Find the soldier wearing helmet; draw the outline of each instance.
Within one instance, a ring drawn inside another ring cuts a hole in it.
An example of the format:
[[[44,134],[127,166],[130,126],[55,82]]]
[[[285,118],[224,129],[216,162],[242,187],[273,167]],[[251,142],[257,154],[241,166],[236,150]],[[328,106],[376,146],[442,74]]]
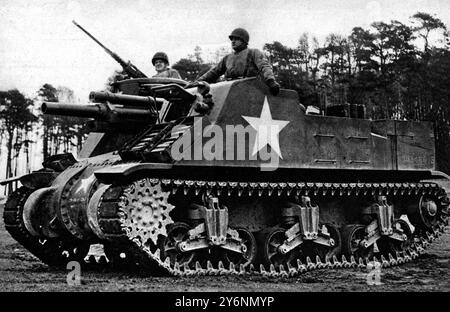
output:
[[[234,52],[231,54],[225,56],[217,65],[199,78],[198,81],[205,81],[211,83],[216,81],[220,76],[224,74],[226,79],[235,79],[249,77],[255,77],[260,73],[262,78],[269,87],[272,94],[277,95],[280,90],[280,85],[276,82],[271,65],[265,55],[259,49],[250,49],[247,47],[249,40],[249,34],[244,28],[235,28],[228,37],[231,41],[231,45]]]
[[[163,52],[156,52],[152,59],[152,64],[154,65],[155,69],[158,73],[152,77],[156,77],[167,78],[172,78],[181,79],[181,77],[177,70],[169,68],[169,62],[167,54]]]

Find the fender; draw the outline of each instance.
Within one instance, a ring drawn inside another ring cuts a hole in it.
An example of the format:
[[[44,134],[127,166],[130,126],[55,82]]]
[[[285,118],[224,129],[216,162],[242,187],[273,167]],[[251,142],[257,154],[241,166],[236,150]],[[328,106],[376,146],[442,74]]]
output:
[[[174,165],[167,163],[129,163],[125,164],[115,165],[110,167],[104,168],[94,171],[94,174],[99,181],[106,184],[115,184],[119,181],[127,180],[131,177],[136,175],[142,172],[147,172],[155,170],[166,170],[171,169]]]
[[[20,183],[28,188],[32,189],[36,189],[50,186],[52,182],[61,172],[49,171],[35,171],[28,174],[23,175],[9,178],[4,180],[0,181],[0,185],[7,185],[16,181],[20,181]]]

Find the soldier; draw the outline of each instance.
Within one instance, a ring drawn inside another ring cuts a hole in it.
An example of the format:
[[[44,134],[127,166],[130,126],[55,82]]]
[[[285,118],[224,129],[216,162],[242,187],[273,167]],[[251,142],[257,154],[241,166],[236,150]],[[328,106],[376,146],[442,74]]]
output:
[[[181,77],[177,70],[169,68],[169,62],[167,54],[163,52],[156,52],[152,59],[152,64],[154,65],[155,69],[158,73],[152,77],[171,78],[181,79]]]
[[[229,80],[248,77],[254,77],[261,73],[263,79],[269,87],[272,94],[277,95],[280,90],[280,86],[275,80],[271,65],[265,55],[260,50],[247,48],[249,40],[249,34],[244,28],[235,28],[229,36],[234,53],[227,55],[213,68],[199,78],[198,81],[205,81],[211,83],[215,82],[223,74],[225,74],[225,78]]]

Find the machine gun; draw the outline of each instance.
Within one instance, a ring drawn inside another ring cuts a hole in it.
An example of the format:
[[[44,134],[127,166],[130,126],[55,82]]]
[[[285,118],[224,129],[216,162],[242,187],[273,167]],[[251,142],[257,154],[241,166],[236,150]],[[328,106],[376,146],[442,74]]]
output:
[[[115,60],[120,64],[125,72],[132,78],[147,78],[147,76],[142,72],[134,65],[130,62],[131,61],[126,62],[115,53],[110,50],[106,47],[81,26],[73,20],[72,22],[85,33],[98,44]]]

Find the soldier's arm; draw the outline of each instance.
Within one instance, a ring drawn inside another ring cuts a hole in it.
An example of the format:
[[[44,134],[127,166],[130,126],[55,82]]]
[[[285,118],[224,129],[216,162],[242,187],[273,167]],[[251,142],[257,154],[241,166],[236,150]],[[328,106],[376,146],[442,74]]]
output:
[[[171,69],[170,71],[170,75],[169,77],[171,78],[182,79],[178,71],[174,69]]]
[[[264,80],[266,83],[271,80],[275,80],[275,79],[272,68],[267,58],[264,54],[264,53],[259,50],[255,49],[250,50],[253,54],[253,59],[256,66],[258,70],[262,75]]]
[[[226,64],[225,66],[226,58],[225,56],[216,66],[212,68],[207,72],[197,79],[199,81],[205,81],[209,83],[213,83],[216,82],[219,77],[225,73],[226,69]]]

